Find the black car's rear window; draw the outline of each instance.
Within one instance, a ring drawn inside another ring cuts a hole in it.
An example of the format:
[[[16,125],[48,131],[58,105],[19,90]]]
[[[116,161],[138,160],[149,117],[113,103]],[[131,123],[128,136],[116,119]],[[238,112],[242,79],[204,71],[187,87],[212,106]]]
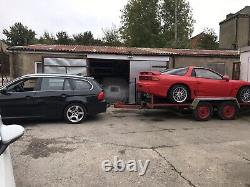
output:
[[[73,83],[74,90],[89,90],[93,87],[92,86],[89,82],[84,80],[80,80],[72,79],[72,83]]]
[[[182,68],[167,70],[160,73],[170,75],[184,76],[188,71],[188,67],[184,68]]]

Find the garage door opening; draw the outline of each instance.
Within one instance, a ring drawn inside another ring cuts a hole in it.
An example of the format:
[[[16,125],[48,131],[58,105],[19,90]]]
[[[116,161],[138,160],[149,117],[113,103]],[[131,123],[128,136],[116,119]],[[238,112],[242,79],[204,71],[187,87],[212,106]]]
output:
[[[113,102],[121,101],[128,102],[129,96],[129,61],[115,60],[92,59],[91,59],[88,60],[89,64],[89,75],[95,78],[102,86],[106,94],[107,101],[110,103],[115,103]]]

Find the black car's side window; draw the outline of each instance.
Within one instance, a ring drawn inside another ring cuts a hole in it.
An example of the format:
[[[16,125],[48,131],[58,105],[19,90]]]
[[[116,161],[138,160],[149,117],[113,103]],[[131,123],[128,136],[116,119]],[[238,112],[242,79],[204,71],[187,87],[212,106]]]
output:
[[[37,86],[38,79],[36,78],[32,78],[28,79],[22,80],[18,82],[13,84],[7,88],[9,92],[24,92],[35,91]]]
[[[65,79],[64,84],[64,90],[72,90],[72,85],[71,87],[70,80],[69,79]]]
[[[192,73],[192,76],[195,77],[200,78],[211,79],[218,80],[222,80],[222,77],[218,74],[214,72],[207,69],[194,69]]]
[[[73,79],[72,81],[74,86],[74,90],[89,90],[93,87],[92,86],[89,82],[82,80],[77,80]]]
[[[43,78],[41,84],[41,91],[55,91],[68,90],[72,90],[71,87],[70,83],[68,79],[60,78],[56,78],[51,77],[47,78]]]

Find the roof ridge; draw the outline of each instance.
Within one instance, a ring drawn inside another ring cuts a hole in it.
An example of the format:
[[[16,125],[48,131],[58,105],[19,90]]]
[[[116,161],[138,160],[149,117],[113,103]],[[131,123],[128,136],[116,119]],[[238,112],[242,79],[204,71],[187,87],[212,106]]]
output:
[[[44,52],[60,52],[81,53],[108,54],[131,55],[153,55],[157,56],[170,55],[194,55],[198,56],[211,55],[230,56],[235,55],[233,56],[237,56],[239,55],[239,51],[235,50],[225,50],[221,49],[217,50],[193,49],[185,49],[163,48],[145,48],[118,46],[96,46],[74,45],[45,45],[38,44],[40,45],[19,46],[15,46],[11,47],[8,48],[9,51],[21,51]]]

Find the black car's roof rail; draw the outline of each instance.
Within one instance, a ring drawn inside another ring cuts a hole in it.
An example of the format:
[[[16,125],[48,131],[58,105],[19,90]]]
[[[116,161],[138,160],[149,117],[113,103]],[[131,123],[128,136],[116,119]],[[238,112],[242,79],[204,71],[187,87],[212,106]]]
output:
[[[74,75],[64,74],[45,74],[42,73],[38,74],[29,74],[22,76],[22,78],[29,77],[65,77],[72,78],[87,79],[94,79],[93,77],[85,76]]]

